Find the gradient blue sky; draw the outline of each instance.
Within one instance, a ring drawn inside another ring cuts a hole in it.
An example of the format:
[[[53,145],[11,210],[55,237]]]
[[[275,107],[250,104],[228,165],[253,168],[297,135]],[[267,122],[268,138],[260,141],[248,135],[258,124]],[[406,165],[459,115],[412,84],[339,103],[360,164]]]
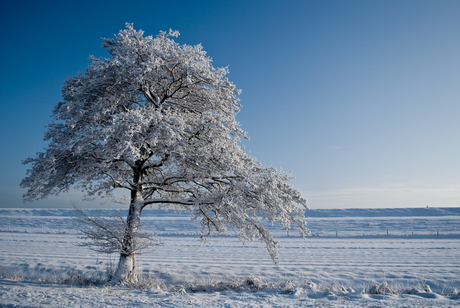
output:
[[[128,21],[151,36],[170,28],[180,31],[179,43],[201,44],[213,59],[215,67],[230,66],[229,78],[242,90],[241,101],[243,108],[237,118],[252,139],[244,144],[247,150],[265,165],[293,171],[295,187],[301,189],[311,208],[320,208],[460,206],[460,1],[250,1],[8,1],[2,1],[0,9],[0,79],[0,207],[24,207],[69,206],[74,199],[80,207],[99,205],[100,201],[89,203],[80,201],[82,194],[75,192],[24,205],[19,184],[27,169],[20,162],[46,147],[42,139],[54,105],[60,101],[60,87],[65,79],[85,70],[89,55],[108,56],[100,47],[102,37],[113,37]]]

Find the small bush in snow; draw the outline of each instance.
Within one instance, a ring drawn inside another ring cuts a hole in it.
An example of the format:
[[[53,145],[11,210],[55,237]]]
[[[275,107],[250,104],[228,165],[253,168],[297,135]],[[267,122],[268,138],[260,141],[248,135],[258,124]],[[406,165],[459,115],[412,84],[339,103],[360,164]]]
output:
[[[379,295],[390,294],[399,294],[400,292],[395,288],[389,285],[385,282],[381,283],[383,284],[378,285],[374,285],[368,288],[366,292],[366,293],[371,294]]]
[[[424,284],[422,284],[417,285],[417,286],[406,291],[406,293],[410,294],[425,293],[432,293],[432,291],[429,285]]]

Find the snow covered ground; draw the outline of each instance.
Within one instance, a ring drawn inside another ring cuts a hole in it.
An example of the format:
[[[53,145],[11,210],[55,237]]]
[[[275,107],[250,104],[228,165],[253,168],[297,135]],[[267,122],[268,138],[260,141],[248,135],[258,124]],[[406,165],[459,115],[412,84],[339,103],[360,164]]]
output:
[[[146,282],[144,289],[100,284],[107,272],[107,268],[116,264],[116,257],[96,253],[75,245],[80,240],[72,222],[72,210],[54,209],[0,209],[0,307],[100,307],[104,306],[123,307],[309,307],[460,307],[458,292],[460,285],[460,208],[422,208],[424,209],[312,210],[307,212],[307,222],[313,235],[305,240],[298,238],[292,229],[289,233],[275,226],[272,233],[281,241],[281,264],[277,268],[272,262],[263,244],[256,242],[243,245],[233,236],[212,239],[211,244],[199,242],[200,223],[190,221],[188,214],[151,210],[145,211],[142,218],[145,230],[156,230],[166,244],[155,247],[138,257],[138,265]],[[111,210],[88,210],[91,215],[109,216]]]

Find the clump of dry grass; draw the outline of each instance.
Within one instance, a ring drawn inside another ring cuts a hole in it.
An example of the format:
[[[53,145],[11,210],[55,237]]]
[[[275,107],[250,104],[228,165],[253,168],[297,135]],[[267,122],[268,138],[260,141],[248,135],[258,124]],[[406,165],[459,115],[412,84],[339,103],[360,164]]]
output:
[[[379,285],[373,285],[367,288],[365,293],[370,294],[376,295],[393,294],[400,294],[399,290],[396,288],[392,286],[388,285],[388,283],[386,282],[384,282]]]

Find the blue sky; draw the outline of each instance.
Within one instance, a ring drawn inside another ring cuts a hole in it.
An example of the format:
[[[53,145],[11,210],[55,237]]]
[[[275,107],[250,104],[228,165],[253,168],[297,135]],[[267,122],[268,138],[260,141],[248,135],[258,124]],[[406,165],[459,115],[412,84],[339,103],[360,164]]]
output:
[[[243,108],[237,118],[252,139],[243,145],[265,165],[292,171],[296,179],[291,183],[302,191],[311,208],[320,208],[460,206],[460,1],[233,1],[2,1],[0,13],[1,32],[0,117],[0,207],[24,207],[69,206],[73,199],[80,206],[98,206],[100,202],[81,202],[81,193],[75,192],[24,205],[19,184],[27,169],[20,162],[46,147],[42,139],[54,105],[61,101],[60,88],[64,80],[86,70],[89,55],[108,56],[100,47],[102,37],[113,37],[128,21],[151,36],[169,28],[180,31],[179,43],[202,44],[216,67],[229,66],[229,79],[242,89],[241,101]]]

